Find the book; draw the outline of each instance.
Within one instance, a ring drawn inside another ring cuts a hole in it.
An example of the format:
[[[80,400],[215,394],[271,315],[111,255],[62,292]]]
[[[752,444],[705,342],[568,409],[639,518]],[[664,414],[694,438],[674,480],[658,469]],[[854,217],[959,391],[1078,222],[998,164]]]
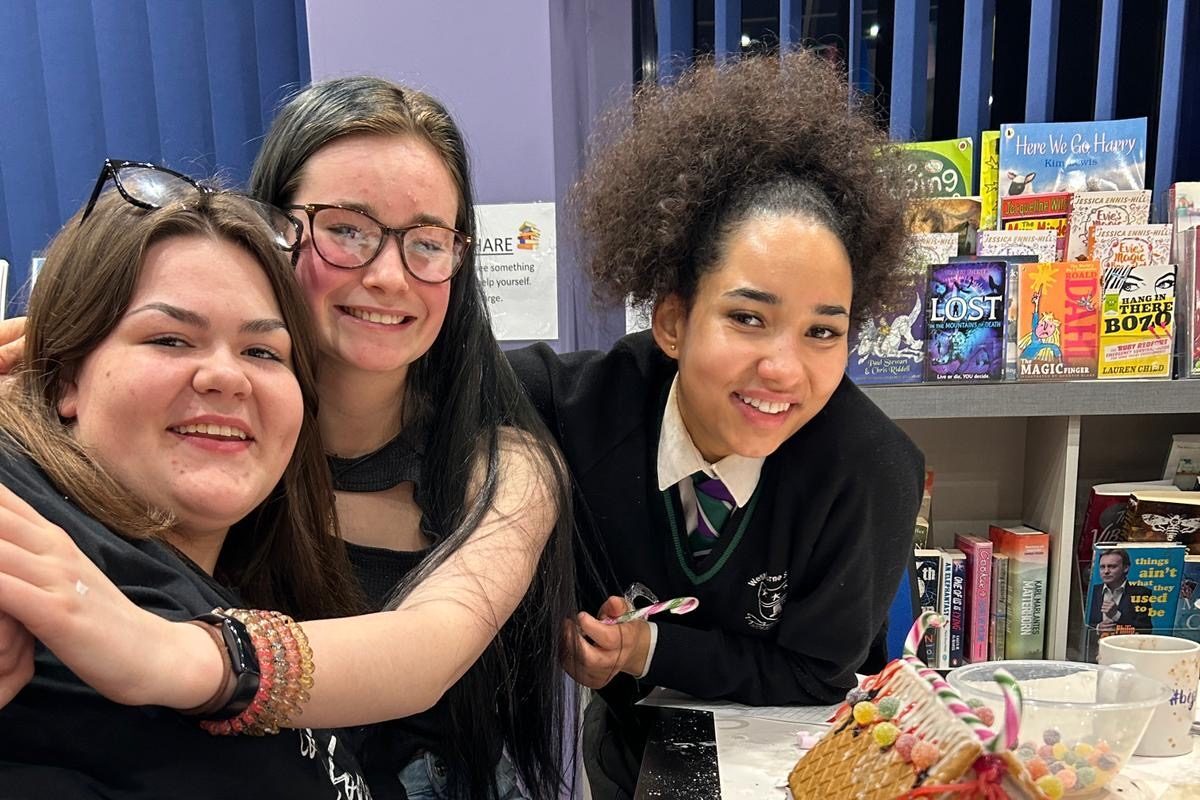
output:
[[[1172,635],[1179,636],[1200,642],[1200,555],[1187,554],[1184,558],[1176,616]]]
[[[1131,267],[1170,263],[1171,230],[1169,225],[1096,225],[1091,229],[1088,257],[1101,263],[1106,289],[1118,287]]]
[[[1096,631],[1095,639],[1121,633],[1152,633],[1169,635],[1174,626],[1181,584],[1186,548],[1177,543],[1145,543],[1107,542],[1096,545],[1087,594],[1085,624]]]
[[[931,507],[934,478],[934,470],[926,468],[923,492],[914,528],[914,547],[918,549],[926,548],[928,544],[928,539],[931,526]]]
[[[1175,288],[1176,266],[1166,264],[1149,264],[1101,267],[1102,295],[1099,361],[1097,377],[1101,379],[1138,378],[1170,378],[1173,370]],[[1101,227],[1096,229],[1096,238],[1105,229]]]
[[[1149,221],[1152,190],[1135,190],[1110,192],[1080,192],[1072,197],[1070,216],[1068,246],[1066,256],[1068,260],[1087,260],[1091,231],[1097,225],[1146,225]]]
[[[951,585],[949,613],[950,626],[948,641],[948,668],[963,666],[967,631],[966,624],[966,607],[967,575],[965,555],[960,549],[953,548],[945,550],[946,558],[949,562]]]
[[[1001,260],[951,263],[931,266],[926,305],[926,332],[927,348],[925,377],[927,382],[959,381],[963,382],[994,381],[1002,379],[1004,372],[1005,310],[1007,264]]]
[[[1018,379],[1022,381],[1047,381],[1094,378],[1097,372],[1099,337],[1099,265],[1093,261],[1026,264],[1020,265],[1017,292],[1018,316]]]
[[[993,230],[997,228],[999,204],[999,130],[980,132],[980,189],[981,209],[980,230]]]
[[[1002,660],[1005,656],[1007,617],[1008,572],[1009,560],[1008,555],[993,549],[992,560],[991,612],[989,626],[988,660]]]
[[[954,574],[954,566],[949,551],[938,548],[939,564],[939,574],[937,612],[944,620],[944,624],[937,629],[936,642],[936,649],[937,669],[950,669],[950,659]]]
[[[1120,539],[1124,516],[1130,494],[1135,491],[1159,490],[1168,491],[1177,491],[1170,480],[1153,480],[1155,481],[1116,482],[1093,485],[1090,489],[1082,520],[1078,545],[1076,553],[1081,575],[1089,575],[1095,543],[1114,542]]]
[[[1008,583],[1006,599],[1007,612],[1006,621],[1004,659],[1042,658],[1044,642],[1045,606],[1049,558],[1049,537],[1047,533],[1024,525],[1008,527],[992,525],[989,529],[989,537],[995,550],[1008,556]]]
[[[1064,192],[1057,193],[1029,194],[1010,197],[1001,197],[999,226],[1003,230],[1051,230],[1055,232],[1056,260],[1066,260],[1069,227],[1071,194]]]
[[[958,255],[967,255],[974,252],[980,223],[981,205],[979,198],[940,198],[918,199],[910,202],[906,209],[904,221],[905,229],[911,233],[956,233],[959,238]]]
[[[1039,262],[1056,262],[1057,258],[1056,232],[1052,230],[981,230],[977,239],[977,256],[985,257],[1034,256]]]
[[[958,533],[954,538],[955,547],[965,555],[968,590],[966,594],[966,631],[965,660],[972,662],[988,661],[988,646],[991,610],[993,544],[987,539]]]
[[[1173,259],[1177,266],[1177,282],[1176,287],[1177,350],[1180,357],[1180,367],[1177,371],[1177,377],[1200,378],[1200,279],[1200,226],[1179,233],[1174,240],[1173,246],[1177,252],[1177,258]]]
[[[1145,188],[1145,165],[1148,121],[1144,118],[1068,123],[1032,123],[1003,125],[1001,129],[999,154],[1000,196],[1054,192],[1138,190]]]
[[[973,140],[969,137],[948,140],[903,142],[899,144],[905,167],[907,190],[912,197],[960,197],[973,195]]]
[[[1137,490],[1130,493],[1127,508],[1123,518],[1120,542],[1180,542],[1200,554],[1200,548],[1197,544],[1200,539],[1200,493],[1167,490]]]
[[[1178,433],[1172,435],[1172,440],[1163,468],[1163,482],[1172,485],[1185,460],[1191,461],[1193,465],[1200,466],[1200,434],[1186,434]],[[1181,489],[1193,487],[1176,487]]]
[[[929,264],[942,262],[957,251],[957,237],[955,233],[911,234],[904,263],[896,269],[902,284],[896,295],[896,300],[883,305],[876,316],[868,319],[856,327],[852,335],[852,344],[846,372],[857,385],[920,383],[924,375],[925,329],[924,300]]]
[[[938,603],[940,595],[941,559],[938,549],[916,549],[914,554],[918,601],[921,611],[938,611]],[[937,628],[929,627],[924,635],[918,654],[922,661],[931,666],[937,663]]]
[[[1171,261],[1175,263],[1181,263],[1181,235],[1186,232],[1200,228],[1200,182],[1178,182],[1171,185],[1168,195],[1168,223],[1172,226],[1173,246]]]

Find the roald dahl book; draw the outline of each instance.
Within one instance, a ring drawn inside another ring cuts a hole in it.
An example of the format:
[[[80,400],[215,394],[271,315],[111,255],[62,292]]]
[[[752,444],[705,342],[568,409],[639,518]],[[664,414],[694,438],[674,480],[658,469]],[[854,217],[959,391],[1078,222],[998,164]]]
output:
[[[1008,265],[1003,261],[973,261],[934,265],[930,267],[926,307],[926,382],[960,381],[970,382],[1003,380],[1004,373],[1006,272]]]
[[[1072,123],[1036,123],[1003,125],[1001,129],[999,163],[999,192],[1002,197],[1032,193],[1137,190],[1145,189],[1145,164],[1147,119],[1143,118]]]
[[[1020,266],[1018,293],[1018,381],[1049,381],[1069,379],[1088,379],[1096,377],[1098,354],[1099,299],[1099,264],[1090,261],[1025,264]]]

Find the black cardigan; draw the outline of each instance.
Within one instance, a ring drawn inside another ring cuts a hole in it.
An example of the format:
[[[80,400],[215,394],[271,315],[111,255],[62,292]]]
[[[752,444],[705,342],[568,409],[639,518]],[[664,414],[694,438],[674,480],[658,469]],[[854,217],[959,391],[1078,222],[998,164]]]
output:
[[[636,696],[656,684],[703,698],[725,698],[750,704],[829,703],[841,699],[885,624],[888,610],[911,554],[913,529],[924,480],[924,457],[911,440],[845,377],[823,410],[765,460],[756,496],[732,521],[709,557],[694,566],[685,552],[678,491],[658,492],[656,466],[659,428],[676,363],[661,353],[647,332],[624,337],[610,352],[558,355],[542,344],[509,354],[515,370],[562,447],[576,483],[576,519],[589,552],[599,564],[603,586],[584,579],[584,600],[593,612],[608,594],[620,594],[633,580],[644,583],[662,599],[690,594],[700,599],[699,609],[685,616],[659,615],[656,651],[642,686],[613,686],[610,692]]]

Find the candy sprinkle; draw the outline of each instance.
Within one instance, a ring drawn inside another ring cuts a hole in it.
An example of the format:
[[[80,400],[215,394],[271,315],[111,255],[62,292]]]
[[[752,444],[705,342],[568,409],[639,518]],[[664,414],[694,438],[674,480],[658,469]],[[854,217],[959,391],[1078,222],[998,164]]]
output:
[[[1064,795],[1064,787],[1061,781],[1057,776],[1048,774],[1039,778],[1035,781],[1037,786],[1046,796],[1050,800],[1058,800]]]
[[[918,771],[927,769],[937,762],[940,757],[940,751],[936,744],[923,740],[918,742],[912,747],[911,758],[912,763]]]
[[[888,696],[879,700],[877,704],[877,708],[880,718],[887,720],[893,719],[900,709],[900,699],[894,696]]]
[[[901,733],[899,729],[894,723],[887,721],[876,724],[872,731],[873,738],[878,745],[883,748],[887,748],[893,745]]]
[[[853,710],[853,716],[856,722],[861,725],[866,725],[876,720],[878,716],[878,710],[874,703],[867,701],[862,701],[854,705]]]

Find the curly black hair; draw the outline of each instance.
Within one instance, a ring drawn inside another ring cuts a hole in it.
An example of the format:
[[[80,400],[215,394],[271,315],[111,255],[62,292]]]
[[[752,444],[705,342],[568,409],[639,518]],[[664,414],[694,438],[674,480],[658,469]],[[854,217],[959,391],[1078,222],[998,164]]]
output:
[[[631,108],[613,110],[601,121],[586,168],[573,190],[572,203],[595,293],[603,300],[651,304],[675,292],[690,305],[701,275],[717,263],[726,233],[758,212],[800,214],[828,227],[839,237],[850,259],[854,291],[852,318],[859,322],[894,291],[894,267],[902,262],[904,242],[901,163],[864,99],[852,93],[838,65],[804,50],[781,54],[756,55],[719,65],[707,60],[694,66],[669,86],[645,86],[635,93]]]

